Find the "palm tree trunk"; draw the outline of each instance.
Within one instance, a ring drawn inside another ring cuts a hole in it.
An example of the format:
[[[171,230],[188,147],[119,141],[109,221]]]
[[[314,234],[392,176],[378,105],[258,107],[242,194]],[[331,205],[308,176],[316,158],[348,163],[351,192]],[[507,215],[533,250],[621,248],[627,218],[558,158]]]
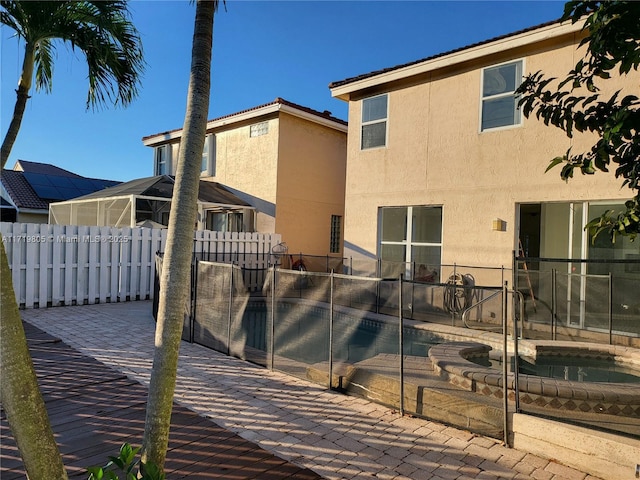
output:
[[[1,147],[0,152],[1,168],[5,167],[18,134],[29,97],[29,93],[32,83],[34,64],[34,46],[28,43],[25,47],[25,53],[21,75],[16,93],[18,93],[13,115]]]
[[[155,339],[155,351],[150,383],[141,461],[163,467],[168,445],[170,421],[176,379],[179,350],[186,306],[188,302],[194,226],[196,222],[201,157],[205,139],[210,90],[210,77],[214,14],[217,6],[216,1],[198,0],[196,4],[196,14],[192,50],[192,58],[186,111],[170,214],[166,248],[160,283],[160,297]]]
[[[44,402],[38,386],[36,375],[28,349],[26,338],[12,284],[11,273],[5,251],[4,243],[0,241],[0,279],[1,287],[0,294],[2,314],[0,318],[0,369],[1,373],[0,398],[14,438],[20,451],[28,478],[34,480],[68,479],[48,418]]]

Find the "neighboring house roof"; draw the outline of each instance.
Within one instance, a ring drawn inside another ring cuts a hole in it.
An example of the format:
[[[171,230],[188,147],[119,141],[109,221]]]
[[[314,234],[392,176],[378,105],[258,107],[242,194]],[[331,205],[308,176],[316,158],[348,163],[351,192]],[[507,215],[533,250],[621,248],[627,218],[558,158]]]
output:
[[[329,87],[332,91],[333,96],[346,100],[351,92],[376,85],[427,72],[442,67],[479,58],[494,53],[544,40],[569,33],[575,33],[582,30],[584,22],[580,21],[574,24],[569,21],[565,22],[555,20],[496,37],[424,58],[410,62],[374,71],[330,83]]]
[[[14,171],[18,171],[39,174],[52,175],[77,178],[84,178],[79,175],[51,164],[42,163],[23,160],[18,160],[13,168]]]
[[[3,197],[0,197],[0,208],[16,209],[15,208],[8,200],[7,200]]]
[[[15,165],[13,170],[3,169],[0,176],[4,188],[13,203],[18,209],[47,210],[50,203],[56,201],[64,201],[120,183],[118,181],[88,178],[49,164],[19,160]]]
[[[166,175],[161,175],[157,176],[142,178],[119,184],[119,185],[73,199],[72,201],[80,201],[127,196],[131,195],[171,199],[175,182],[173,177]],[[198,200],[204,203],[213,203],[218,204],[251,207],[249,204],[232,193],[219,183],[200,180]]]
[[[18,209],[34,209],[47,210],[49,202],[39,197],[26,179],[23,172],[4,169],[1,174],[2,184],[11,200],[15,204]]]
[[[328,111],[321,112],[286,100],[279,97],[272,102],[213,119],[207,121],[207,130],[237,122],[244,121],[264,115],[280,111],[297,116],[346,132],[347,122],[334,116]],[[180,128],[143,137],[142,140],[145,145],[152,145],[160,142],[177,138],[181,136],[182,129]]]

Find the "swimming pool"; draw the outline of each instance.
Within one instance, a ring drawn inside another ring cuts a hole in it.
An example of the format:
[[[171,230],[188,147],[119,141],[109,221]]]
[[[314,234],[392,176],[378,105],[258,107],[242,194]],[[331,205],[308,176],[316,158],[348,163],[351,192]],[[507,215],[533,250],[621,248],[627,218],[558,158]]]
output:
[[[274,355],[298,362],[313,364],[329,360],[330,347],[329,342],[332,334],[332,360],[337,362],[356,363],[381,354],[398,354],[400,349],[399,336],[399,322],[397,318],[348,309],[335,309],[333,321],[333,332],[330,332],[330,317],[328,307],[302,303],[278,302],[273,326],[274,336]],[[223,352],[228,350],[229,338],[231,334],[231,349],[234,355],[242,357],[241,350],[250,350],[254,357],[257,350],[266,355],[271,336],[270,311],[267,302],[252,299],[243,311],[234,316],[230,327],[227,320],[215,315],[208,315],[201,309],[194,323],[194,341]],[[404,354],[426,358],[430,347],[443,341],[441,337],[429,331],[404,327],[403,332]]]
[[[541,356],[535,359],[520,358],[519,367],[519,372],[523,374],[581,382],[600,383],[640,383],[640,371],[635,370],[611,360],[597,359],[581,357],[567,357]]]

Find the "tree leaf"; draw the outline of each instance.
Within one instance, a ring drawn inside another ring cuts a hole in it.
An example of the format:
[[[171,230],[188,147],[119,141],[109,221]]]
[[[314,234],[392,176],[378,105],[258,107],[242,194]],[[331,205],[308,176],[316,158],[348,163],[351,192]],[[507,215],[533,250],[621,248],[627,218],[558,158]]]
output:
[[[565,157],[556,157],[550,162],[545,171],[545,173],[546,173],[553,168],[562,163],[565,161]]]

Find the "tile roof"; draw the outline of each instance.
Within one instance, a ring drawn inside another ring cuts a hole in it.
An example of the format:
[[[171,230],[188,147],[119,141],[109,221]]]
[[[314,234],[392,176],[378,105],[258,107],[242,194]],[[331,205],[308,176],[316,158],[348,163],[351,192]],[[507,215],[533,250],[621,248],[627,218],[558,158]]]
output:
[[[331,112],[326,110],[322,112],[286,100],[278,96],[274,101],[237,112],[212,119],[207,121],[207,123],[218,121],[254,111],[267,107],[275,105],[285,105],[305,112],[313,115],[339,123],[346,126],[348,122],[333,116]],[[181,131],[183,129],[180,128],[145,136],[141,139],[144,140],[155,137],[159,135],[166,135],[172,133]]]
[[[81,181],[84,190],[98,189],[119,183],[111,180],[93,179],[79,175],[51,164],[18,160],[15,165],[13,170],[3,169],[0,174],[1,181],[7,193],[18,209],[48,210],[50,202],[66,199],[80,191],[72,184],[70,188],[58,189],[47,189],[45,196],[41,187],[35,180],[39,178],[44,179],[54,185],[61,182],[62,178],[69,179],[76,184]]]
[[[18,160],[15,165],[13,170],[18,171],[22,171],[26,173],[33,173],[59,176],[75,178],[84,178],[79,175],[51,164],[42,163],[23,160]]]
[[[3,185],[14,204],[20,209],[36,209],[47,210],[49,202],[40,198],[35,192],[24,176],[24,172],[3,169],[0,175],[1,180]]]
[[[410,62],[374,71],[356,76],[333,82],[328,85],[330,89],[345,85],[403,68],[450,55],[466,50],[525,33],[527,33],[545,27],[560,23],[560,19],[548,22],[503,35],[495,37],[479,42],[461,47],[424,58]]]

